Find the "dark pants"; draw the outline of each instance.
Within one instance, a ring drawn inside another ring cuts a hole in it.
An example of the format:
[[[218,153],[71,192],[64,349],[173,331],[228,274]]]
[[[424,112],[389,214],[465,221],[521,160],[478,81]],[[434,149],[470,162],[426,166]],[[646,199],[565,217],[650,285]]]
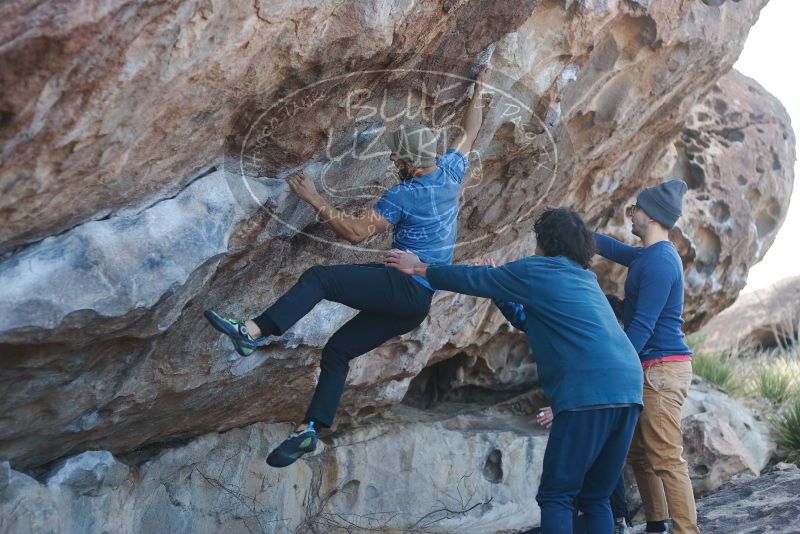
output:
[[[340,303],[361,311],[335,332],[322,350],[320,378],[306,415],[306,421],[313,421],[325,427],[331,427],[342,395],[351,360],[379,346],[393,337],[409,332],[420,324],[428,314],[433,293],[411,277],[381,264],[359,264],[355,265],[315,266],[305,271],[295,285],[254,321],[264,332],[269,321],[263,318],[268,317],[283,333],[309,312],[323,299]]]
[[[630,523],[626,494],[624,476],[623,474],[620,478],[610,498],[610,506],[613,518],[616,520],[622,517],[628,523]],[[579,515],[576,509],[573,515],[573,534],[592,534],[588,529],[584,515]]]
[[[610,499],[610,505],[613,517],[616,518],[624,518],[629,521],[629,514],[628,510],[625,485],[624,474],[620,476],[620,477]]]
[[[622,474],[627,454],[640,412],[640,407],[613,407],[598,409],[560,412],[554,419],[544,457],[542,477],[536,499],[541,509],[541,534],[572,534],[574,504],[583,514],[582,518],[590,534],[613,534],[614,525],[609,500]]]

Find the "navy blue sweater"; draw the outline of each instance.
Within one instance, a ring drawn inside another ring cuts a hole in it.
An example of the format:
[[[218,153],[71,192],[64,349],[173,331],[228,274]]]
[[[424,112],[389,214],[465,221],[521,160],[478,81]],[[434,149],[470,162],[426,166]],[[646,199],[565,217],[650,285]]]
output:
[[[595,234],[599,254],[607,259],[628,267],[628,275],[626,279],[623,321],[626,333],[642,362],[669,355],[687,355],[692,354],[685,342],[685,337],[681,329],[683,324],[684,284],[682,262],[673,244],[668,241],[657,242],[647,247],[633,247],[599,233]]]
[[[536,360],[540,383],[556,414],[562,411],[599,405],[642,404],[642,371],[634,350],[615,318],[610,306],[599,286],[595,274],[563,256],[553,257],[530,256],[499,267],[455,265],[427,267],[427,278],[434,288],[514,303],[503,304],[501,308],[514,325],[528,334]]]

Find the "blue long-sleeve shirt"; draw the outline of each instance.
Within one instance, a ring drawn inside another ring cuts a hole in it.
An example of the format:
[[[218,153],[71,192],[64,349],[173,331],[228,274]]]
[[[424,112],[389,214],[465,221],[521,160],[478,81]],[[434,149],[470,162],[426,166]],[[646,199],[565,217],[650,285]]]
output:
[[[499,267],[452,265],[427,267],[427,279],[434,288],[503,301],[517,303],[510,318],[513,324],[528,334],[537,363],[540,383],[556,414],[566,410],[602,405],[627,404],[642,404],[642,372],[636,353],[616,320],[608,302],[598,284],[595,274],[563,256],[551,257],[531,256]]]
[[[683,324],[684,284],[683,270],[680,257],[672,243],[668,241],[657,242],[647,247],[633,247],[599,233],[594,233],[599,255],[629,268],[626,280],[623,319],[625,331],[642,361],[673,355],[688,355],[692,354],[685,342],[685,337],[681,329]]]

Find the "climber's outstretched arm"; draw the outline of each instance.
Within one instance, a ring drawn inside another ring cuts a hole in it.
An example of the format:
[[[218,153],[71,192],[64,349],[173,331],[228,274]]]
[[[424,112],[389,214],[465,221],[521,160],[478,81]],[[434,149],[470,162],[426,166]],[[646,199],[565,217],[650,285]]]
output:
[[[353,244],[357,244],[374,235],[384,232],[393,226],[372,208],[359,215],[351,215],[335,208],[318,193],[311,178],[301,172],[287,179],[287,183],[298,196],[308,203],[317,211],[319,218],[329,226],[337,235]]]
[[[472,147],[482,123],[482,95],[484,91],[486,81],[492,69],[491,64],[485,64],[476,79],[474,93],[465,113],[462,122],[462,134],[451,144],[449,148],[455,148],[462,154],[466,155],[471,151]]]

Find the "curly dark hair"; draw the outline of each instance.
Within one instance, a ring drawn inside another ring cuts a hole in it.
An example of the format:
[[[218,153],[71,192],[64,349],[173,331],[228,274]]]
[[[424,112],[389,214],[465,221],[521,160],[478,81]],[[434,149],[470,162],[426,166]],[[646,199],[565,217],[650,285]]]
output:
[[[585,268],[589,266],[592,257],[596,252],[596,245],[593,234],[589,231],[582,219],[576,212],[566,208],[548,208],[537,219],[534,225],[534,229],[537,239],[537,244],[544,252],[545,256],[564,256],[573,260]]]

